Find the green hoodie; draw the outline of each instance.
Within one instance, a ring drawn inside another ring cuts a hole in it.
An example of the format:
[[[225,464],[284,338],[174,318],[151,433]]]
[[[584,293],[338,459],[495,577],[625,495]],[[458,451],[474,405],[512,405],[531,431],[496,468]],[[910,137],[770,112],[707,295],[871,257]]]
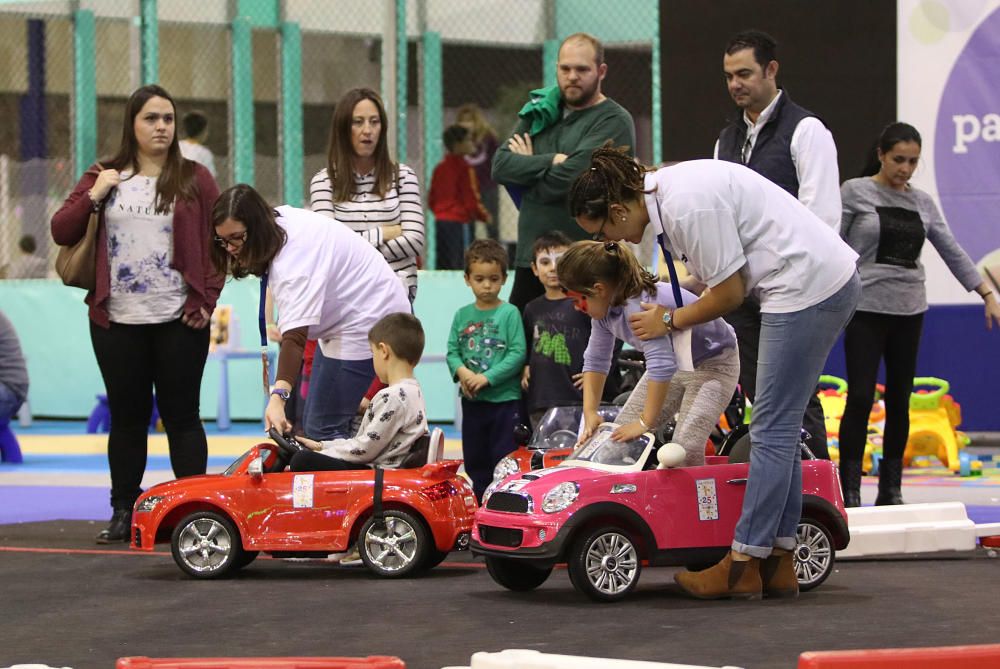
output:
[[[532,260],[531,248],[535,239],[546,231],[560,230],[576,241],[588,237],[569,215],[566,199],[572,183],[589,165],[592,152],[610,139],[618,146],[627,146],[634,154],[635,142],[634,122],[628,111],[609,98],[600,103],[582,110],[567,113],[557,122],[532,135],[533,155],[527,156],[512,153],[504,141],[494,157],[492,174],[495,182],[522,190],[518,224],[516,267],[529,267]],[[532,126],[532,118],[521,118],[514,134],[526,134]],[[567,160],[558,165],[551,165],[556,153],[567,154]]]

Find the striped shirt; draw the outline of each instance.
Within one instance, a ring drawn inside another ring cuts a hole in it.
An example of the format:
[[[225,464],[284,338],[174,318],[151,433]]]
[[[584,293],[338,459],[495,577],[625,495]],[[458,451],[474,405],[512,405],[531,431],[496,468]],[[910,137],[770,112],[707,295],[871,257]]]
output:
[[[399,164],[399,184],[393,183],[382,199],[373,193],[376,181],[374,171],[364,176],[354,173],[355,186],[350,201],[334,203],[332,185],[325,167],[312,178],[310,188],[311,210],[343,223],[356,232],[379,250],[407,289],[411,302],[416,295],[417,273],[417,257],[422,253],[424,245],[424,213],[416,175],[407,165]],[[402,235],[385,242],[381,226],[402,224]]]

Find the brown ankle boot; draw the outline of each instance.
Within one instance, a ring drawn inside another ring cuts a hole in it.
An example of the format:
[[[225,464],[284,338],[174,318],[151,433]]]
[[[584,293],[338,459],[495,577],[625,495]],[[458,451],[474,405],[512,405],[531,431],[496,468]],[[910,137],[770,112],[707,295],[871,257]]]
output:
[[[794,564],[794,555],[791,551],[780,554],[774,553],[762,562],[760,568],[761,578],[765,596],[771,598],[796,598],[799,593],[799,586]]]
[[[688,594],[699,599],[739,598],[752,599],[760,599],[762,595],[762,584],[760,574],[760,560],[755,558],[745,561],[734,560],[731,553],[727,553],[726,557],[716,565],[706,570],[698,572],[685,571],[674,575],[674,580]]]

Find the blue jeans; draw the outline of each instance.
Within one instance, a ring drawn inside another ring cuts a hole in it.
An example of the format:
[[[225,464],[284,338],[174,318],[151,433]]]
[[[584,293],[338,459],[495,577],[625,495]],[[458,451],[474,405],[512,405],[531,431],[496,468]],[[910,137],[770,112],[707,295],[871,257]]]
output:
[[[0,381],[0,427],[6,426],[16,414],[24,400],[19,399],[9,387]]]
[[[762,313],[757,379],[757,391],[750,429],[752,447],[749,480],[732,547],[736,551],[759,558],[766,558],[774,547],[791,550],[795,547],[797,526],[801,516],[802,486],[799,439],[804,411],[834,343],[854,313],[860,294],[860,279],[856,273],[837,293],[817,305],[792,313]]]
[[[375,375],[372,359],[358,360],[342,360],[325,357],[317,345],[310,379],[309,390],[306,400],[303,423],[306,436],[318,440],[354,437],[351,426],[359,406]]]

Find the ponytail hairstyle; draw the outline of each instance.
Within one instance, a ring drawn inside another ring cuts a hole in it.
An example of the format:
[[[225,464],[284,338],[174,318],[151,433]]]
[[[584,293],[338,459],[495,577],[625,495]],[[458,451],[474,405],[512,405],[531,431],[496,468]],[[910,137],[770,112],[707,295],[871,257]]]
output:
[[[574,243],[560,258],[556,268],[559,280],[564,290],[571,290],[587,295],[593,295],[593,285],[599,282],[607,285],[613,293],[610,304],[618,307],[629,299],[637,297],[644,291],[653,296],[657,291],[657,278],[645,270],[628,247],[617,242],[603,242],[586,240]]]
[[[583,217],[589,219],[602,221],[608,219],[610,206],[617,203],[625,206],[627,202],[634,202],[646,192],[644,181],[645,173],[653,170],[642,165],[627,154],[628,147],[615,147],[609,139],[604,145],[593,152],[590,167],[576,179],[570,190],[568,199],[570,214],[573,218]]]
[[[859,176],[864,177],[873,176],[879,173],[882,167],[880,155],[884,155],[888,153],[899,143],[913,142],[922,148],[922,139],[918,130],[911,125],[903,122],[894,122],[885,126],[867,155],[867,160]]]

